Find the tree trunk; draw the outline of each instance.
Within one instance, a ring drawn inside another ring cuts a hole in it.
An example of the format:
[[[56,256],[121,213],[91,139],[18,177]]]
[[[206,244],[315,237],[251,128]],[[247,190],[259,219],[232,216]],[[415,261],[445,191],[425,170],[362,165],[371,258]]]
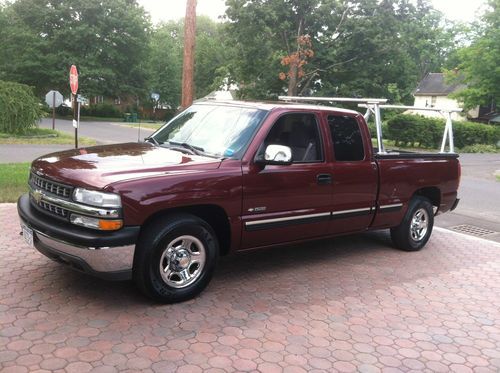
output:
[[[290,65],[289,74],[288,92],[288,96],[297,96],[298,87],[298,67],[296,62],[292,62]]]
[[[304,20],[302,17],[299,22],[296,39],[297,47],[295,54],[295,58],[291,58],[289,73],[288,96],[297,96],[298,91],[299,77],[298,78],[299,69],[300,55],[299,53],[301,49],[301,45],[299,43],[299,37],[303,34],[304,30]]]
[[[184,57],[183,64],[182,87],[182,94],[181,105],[183,109],[191,105],[193,101],[194,91],[194,58],[195,44],[196,22],[196,0],[187,0],[185,20],[184,41]]]

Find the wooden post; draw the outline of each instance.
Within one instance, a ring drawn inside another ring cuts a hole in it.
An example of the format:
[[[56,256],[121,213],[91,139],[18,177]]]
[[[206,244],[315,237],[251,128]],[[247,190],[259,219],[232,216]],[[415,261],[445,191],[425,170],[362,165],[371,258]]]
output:
[[[182,87],[182,94],[181,105],[183,109],[191,105],[193,101],[194,91],[194,60],[195,44],[196,22],[196,0],[187,0],[184,30],[184,57],[183,64]]]

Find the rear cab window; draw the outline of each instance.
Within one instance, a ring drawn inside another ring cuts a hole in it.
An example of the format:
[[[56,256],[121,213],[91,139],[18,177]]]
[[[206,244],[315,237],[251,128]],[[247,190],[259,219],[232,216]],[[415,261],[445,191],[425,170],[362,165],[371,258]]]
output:
[[[365,153],[362,134],[357,119],[351,116],[337,115],[328,115],[327,119],[332,141],[335,159],[337,161],[344,162],[361,161],[365,159]]]

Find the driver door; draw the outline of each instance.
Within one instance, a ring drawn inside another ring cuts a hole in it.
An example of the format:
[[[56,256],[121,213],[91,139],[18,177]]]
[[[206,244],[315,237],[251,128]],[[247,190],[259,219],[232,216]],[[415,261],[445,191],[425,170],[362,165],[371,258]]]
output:
[[[275,121],[260,147],[257,156],[269,145],[281,145],[290,147],[292,152],[292,163],[287,165],[263,165],[252,162],[243,168],[243,205],[242,220],[243,224],[242,241],[242,249],[251,248],[324,236],[328,231],[332,198],[331,179],[331,169],[325,160],[324,149],[320,124],[316,114],[300,113],[289,113],[281,116]]]

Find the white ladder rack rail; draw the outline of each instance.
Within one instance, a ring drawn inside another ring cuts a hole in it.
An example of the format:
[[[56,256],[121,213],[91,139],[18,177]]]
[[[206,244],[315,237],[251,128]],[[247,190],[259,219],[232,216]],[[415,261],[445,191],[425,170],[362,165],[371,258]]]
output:
[[[445,153],[447,139],[449,143],[449,153],[454,153],[454,142],[452,120],[451,116],[453,112],[454,113],[462,112],[462,108],[447,108],[425,107],[419,107],[400,105],[379,105],[378,110],[383,109],[398,109],[420,111],[433,111],[438,112],[446,118],[446,123],[443,135],[442,144],[441,143],[440,153]],[[364,107],[368,109],[365,115],[365,120],[369,120],[368,119],[373,111],[377,122],[377,118],[376,109],[369,103],[367,104],[359,104],[358,107]],[[380,154],[380,148],[379,151]]]
[[[458,108],[446,109],[448,108],[419,107],[400,105],[387,105],[387,99],[371,98],[356,98],[334,97],[312,97],[290,96],[279,96],[278,99],[287,102],[325,102],[332,103],[336,102],[353,103],[358,103],[359,107],[367,108],[364,118],[367,122],[372,113],[374,114],[377,133],[378,154],[386,154],[383,143],[382,130],[382,125],[380,109],[397,109],[421,111],[436,111],[445,117],[446,121],[440,153],[445,153],[446,143],[447,138],[449,142],[449,153],[454,153],[454,147],[453,132],[451,114],[457,112],[462,112],[462,109]]]
[[[382,131],[380,110],[381,104],[385,104],[388,100],[379,98],[357,98],[335,97],[312,97],[290,96],[279,96],[278,99],[287,102],[325,102],[332,103],[336,102],[345,103],[358,103],[360,107],[364,104],[367,108],[367,112],[364,119],[368,119],[372,111],[374,112],[377,134],[378,154],[384,154],[385,152],[382,137]]]

